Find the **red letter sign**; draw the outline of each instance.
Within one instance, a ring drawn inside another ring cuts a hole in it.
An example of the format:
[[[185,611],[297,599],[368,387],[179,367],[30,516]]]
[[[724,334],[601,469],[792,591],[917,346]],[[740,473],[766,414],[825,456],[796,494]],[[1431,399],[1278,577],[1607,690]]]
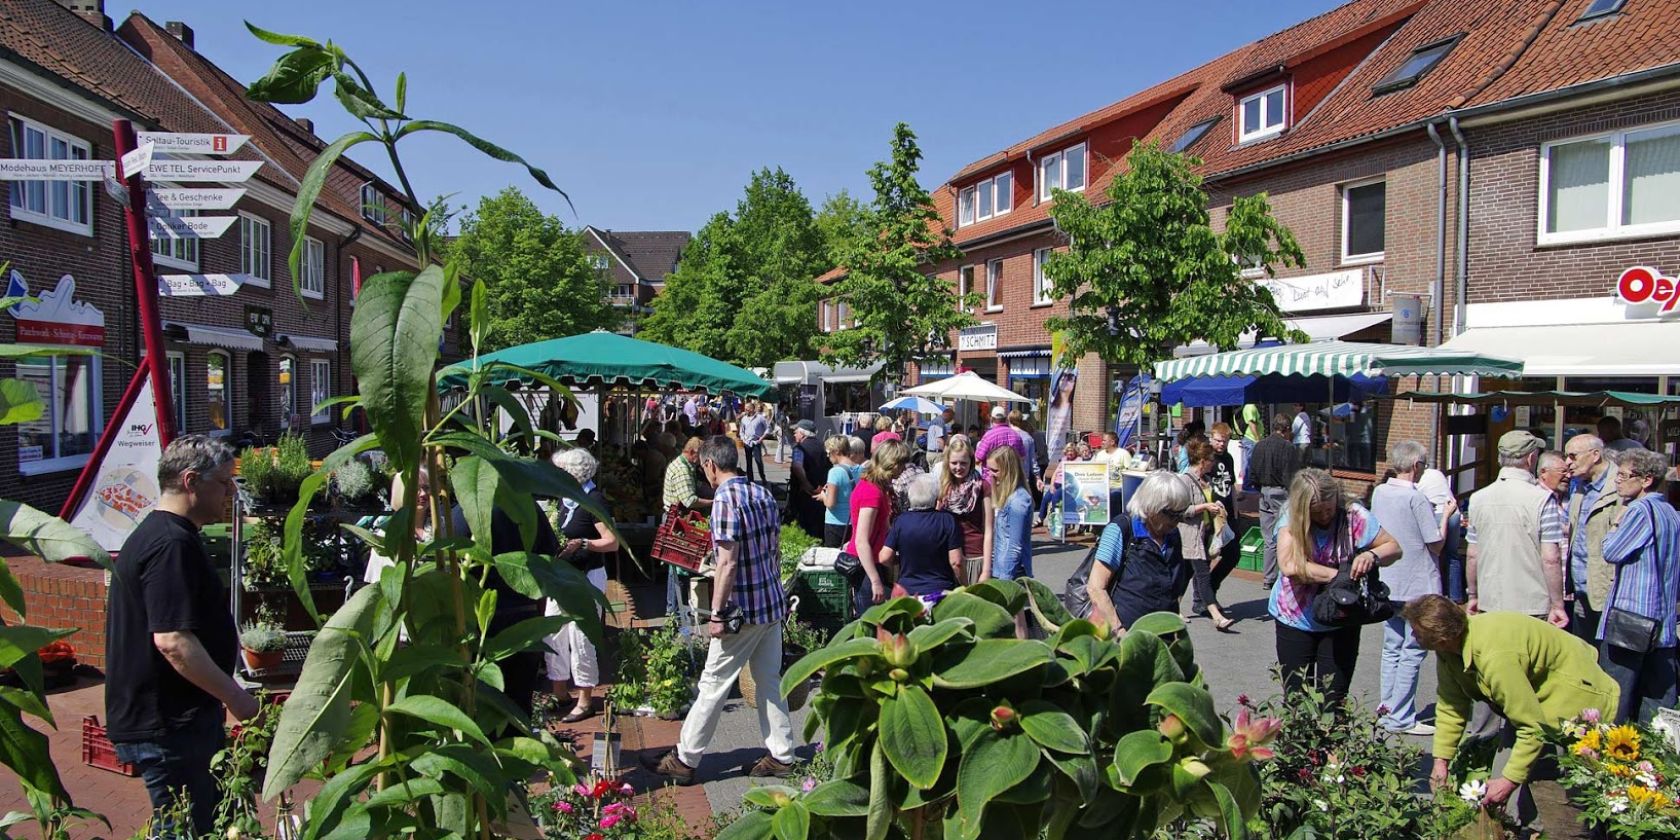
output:
[[[1675,278],[1664,276],[1655,269],[1643,266],[1627,268],[1618,279],[1617,292],[1619,299],[1631,305],[1651,303],[1657,304],[1660,316],[1674,313],[1680,301],[1680,285]]]

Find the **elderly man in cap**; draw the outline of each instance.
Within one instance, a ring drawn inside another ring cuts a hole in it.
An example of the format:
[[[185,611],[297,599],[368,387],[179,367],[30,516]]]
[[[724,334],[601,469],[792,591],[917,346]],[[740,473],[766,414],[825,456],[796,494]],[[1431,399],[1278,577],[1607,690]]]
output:
[[[1468,613],[1503,611],[1518,612],[1541,618],[1559,627],[1568,627],[1569,619],[1563,600],[1564,589],[1565,515],[1554,494],[1538,483],[1535,468],[1545,443],[1527,431],[1517,430],[1505,433],[1497,442],[1501,469],[1495,482],[1471,496],[1467,565]]]
[[[823,440],[818,436],[816,424],[807,418],[795,423],[793,435],[795,442],[790,480],[789,504],[799,525],[809,535],[821,541],[824,534],[824,505],[814,497],[820,490],[832,465],[826,453]]]

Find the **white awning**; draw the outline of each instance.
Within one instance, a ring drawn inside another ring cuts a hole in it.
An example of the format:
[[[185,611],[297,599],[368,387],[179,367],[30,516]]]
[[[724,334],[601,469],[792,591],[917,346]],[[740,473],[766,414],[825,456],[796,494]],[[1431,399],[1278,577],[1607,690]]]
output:
[[[244,330],[208,326],[175,322],[165,322],[165,328],[178,328],[186,333],[188,343],[221,347],[231,349],[259,351],[264,350],[264,339]]]
[[[318,352],[336,352],[339,344],[333,339],[320,338],[296,335],[283,335],[284,342],[277,338],[277,344],[288,342],[292,348],[303,351]]]
[[[1680,320],[1631,322],[1613,325],[1601,324],[1473,328],[1445,342],[1441,349],[1460,350],[1523,360],[1525,376],[1641,376],[1680,375]]]
[[[1310,342],[1334,341],[1391,320],[1393,312],[1369,312],[1305,318],[1285,319],[1285,324],[1306,333]],[[1203,355],[1215,352],[1216,348],[1204,341],[1197,341],[1175,349],[1175,357]],[[1239,348],[1253,347],[1256,340],[1255,333],[1244,333],[1239,340]]]

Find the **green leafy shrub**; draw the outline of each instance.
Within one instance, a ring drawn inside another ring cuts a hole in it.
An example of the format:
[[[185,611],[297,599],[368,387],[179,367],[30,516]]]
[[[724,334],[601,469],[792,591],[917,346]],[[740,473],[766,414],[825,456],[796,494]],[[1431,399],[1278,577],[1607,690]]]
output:
[[[238,476],[247,492],[257,499],[266,501],[272,490],[275,470],[273,451],[266,447],[248,447],[241,451],[239,458]]]
[[[656,629],[629,629],[619,633],[618,680],[608,692],[608,699],[618,708],[627,712],[646,708],[663,717],[680,713],[692,701],[698,652],[682,636],[675,622]]]
[[[800,559],[808,549],[821,546],[821,540],[812,537],[796,524],[787,524],[782,526],[780,534],[780,548],[782,557],[781,574],[783,580],[789,580],[794,576]]]
[[[269,522],[263,519],[253,519],[243,526],[243,542],[244,554],[243,585],[247,590],[287,585],[287,574],[280,536]]]
[[[982,836],[1063,838],[1071,834],[1142,838],[1186,814],[1215,821],[1229,836],[1239,836],[1259,807],[1260,785],[1252,762],[1263,757],[1276,721],[1240,719],[1233,734],[1215,713],[1182,619],[1166,612],[1143,617],[1122,640],[1088,621],[1071,619],[1043,584],[992,581],[953,591],[928,610],[917,598],[898,598],[876,606],[783,674],[783,692],[822,673],[806,735],[821,729],[829,775],[806,790],[782,786],[756,787],[746,795],[750,810],[718,836],[722,840],[843,836],[977,838]],[[1029,608],[1055,631],[1044,641],[1014,639],[1014,615]]]
[[[288,434],[281,436],[274,447],[248,448],[241,453],[239,473],[248,492],[264,505],[281,506],[295,504],[300,486],[313,471],[307,444],[301,436]]]
[[[361,459],[354,459],[347,462],[332,472],[332,482],[340,498],[344,503],[359,506],[373,501],[376,495],[376,488],[373,470]]]
[[[241,630],[239,637],[240,643],[243,648],[255,653],[265,653],[283,650],[286,644],[286,635],[284,629],[270,618],[259,616],[256,620],[246,623]]]

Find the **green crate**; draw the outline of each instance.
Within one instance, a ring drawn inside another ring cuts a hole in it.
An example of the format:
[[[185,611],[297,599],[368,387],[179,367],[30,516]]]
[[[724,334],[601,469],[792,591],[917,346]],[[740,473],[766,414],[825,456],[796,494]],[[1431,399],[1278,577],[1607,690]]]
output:
[[[831,570],[808,570],[802,569],[795,576],[792,583],[790,595],[799,599],[797,618],[809,624],[831,630],[843,625],[852,619],[852,603],[850,587],[840,574]]]
[[[1251,527],[1241,540],[1241,548],[1238,569],[1259,572],[1264,570],[1264,539],[1262,530],[1257,527]]]

